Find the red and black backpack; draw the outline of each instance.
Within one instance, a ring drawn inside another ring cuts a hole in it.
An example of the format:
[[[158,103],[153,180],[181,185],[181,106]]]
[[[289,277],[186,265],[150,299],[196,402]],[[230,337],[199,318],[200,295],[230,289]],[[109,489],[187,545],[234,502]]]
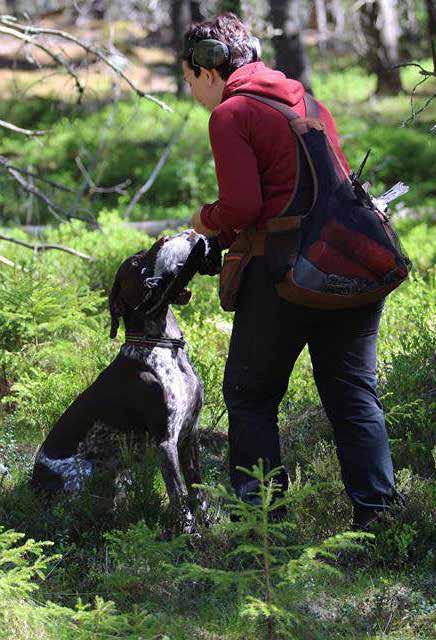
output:
[[[291,202],[279,216],[267,222],[267,229],[262,252],[265,256],[270,274],[280,295],[290,301],[304,306],[335,309],[360,306],[383,298],[406,279],[412,265],[402,250],[399,240],[386,215],[360,184],[359,180],[348,175],[326,133],[321,121],[317,119],[319,111],[318,103],[310,96],[305,97],[307,118],[302,118],[285,104],[253,94],[239,93],[269,105],[279,111],[288,119],[290,127],[298,142],[298,165],[296,182]],[[232,248],[227,256],[230,267],[232,258]]]

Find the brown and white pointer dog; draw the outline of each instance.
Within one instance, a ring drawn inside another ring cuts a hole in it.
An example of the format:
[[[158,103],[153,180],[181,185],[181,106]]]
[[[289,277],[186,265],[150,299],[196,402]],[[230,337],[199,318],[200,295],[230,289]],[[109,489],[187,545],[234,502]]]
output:
[[[126,340],[116,358],[85,391],[81,393],[55,424],[36,455],[31,483],[34,488],[52,491],[78,492],[95,468],[94,461],[82,453],[81,445],[95,424],[101,424],[117,430],[148,431],[157,443],[160,453],[161,469],[174,515],[184,532],[191,530],[194,522],[192,507],[199,497],[192,485],[201,482],[197,436],[199,415],[203,404],[203,388],[185,351],[182,333],[170,308],[170,303],[187,304],[191,294],[185,287],[196,272],[213,275],[219,272],[221,263],[220,247],[193,231],[188,230],[170,238],[161,238],[147,251],[142,251],[128,258],[118,269],[109,298],[111,317],[111,338],[116,336],[121,316],[125,323]]]

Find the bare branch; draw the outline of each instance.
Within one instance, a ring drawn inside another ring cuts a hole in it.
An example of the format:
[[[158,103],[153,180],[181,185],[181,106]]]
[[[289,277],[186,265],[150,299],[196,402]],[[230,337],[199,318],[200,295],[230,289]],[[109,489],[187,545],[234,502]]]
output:
[[[426,109],[436,97],[436,94],[431,95],[426,101],[423,106],[418,109],[406,120],[404,124],[406,124],[411,121],[416,119],[416,117]]]
[[[20,24],[14,20],[9,16],[0,16],[0,24],[6,25],[0,28],[0,32],[7,33],[12,32],[8,34],[17,37],[19,33],[22,39],[31,43],[38,47],[43,48],[39,43],[35,43],[33,39],[26,35],[53,35],[74,43],[79,46],[87,52],[92,54],[102,61],[126,82],[135,92],[139,97],[148,99],[167,111],[174,112],[170,106],[151,95],[143,91],[132,82],[117,65],[112,62],[110,58],[93,45],[86,43],[65,31],[48,28],[41,28]],[[68,64],[57,56],[59,63],[68,69]],[[46,51],[53,59],[57,55],[47,49]],[[79,93],[84,91],[80,88]]]
[[[415,121],[417,116],[427,108],[436,97],[436,93],[430,96],[419,109],[415,109],[415,105],[414,101],[417,88],[423,84],[429,79],[436,76],[436,46],[434,41],[431,41],[432,54],[433,60],[433,71],[424,69],[420,64],[412,62],[396,65],[397,68],[403,67],[415,67],[419,69],[420,75],[424,76],[413,88],[410,96],[411,114],[407,119],[402,122],[402,126],[406,126],[410,122]]]
[[[96,186],[90,191],[97,193],[117,193],[121,195],[127,194],[126,187],[130,186],[131,182],[132,182],[130,178],[127,178],[126,180],[119,184],[112,187],[102,187]]]
[[[33,245],[24,241],[18,240],[14,238],[0,234],[0,240],[13,243],[26,248],[31,249],[36,253],[51,250],[59,250],[84,259],[92,261],[96,258],[93,257],[66,246],[57,244],[49,244]]]
[[[89,187],[89,191],[91,195],[94,193],[117,193],[121,195],[125,195],[127,193],[125,188],[131,184],[131,180],[127,179],[121,183],[112,187],[100,187],[96,185],[90,174],[79,156],[75,157],[75,161]]]
[[[34,130],[24,129],[5,121],[0,120],[0,127],[6,128],[15,132],[21,133],[28,136],[41,136],[45,135],[50,132],[47,130]]]
[[[0,263],[12,267],[16,267],[19,265],[17,265],[12,261],[5,257],[1,255],[0,256]]]
[[[158,237],[163,231],[170,230],[174,230],[189,227],[190,223],[190,218],[185,219],[148,220],[137,222],[123,222],[123,225],[126,229],[133,228],[143,232],[151,237]],[[22,225],[20,228],[28,234],[36,238],[38,238],[45,233],[47,227],[43,225]]]
[[[432,55],[433,63],[433,73],[436,77],[436,44],[434,40],[431,40]]]
[[[13,169],[8,166],[8,160],[4,156],[0,156],[0,166],[3,166],[9,172],[25,191],[34,195],[44,202],[48,207],[49,210],[59,219],[69,219],[74,218],[93,224],[94,226],[98,226],[98,224],[94,219],[71,213],[55,203],[43,192],[37,187],[29,183],[21,176],[20,172]]]
[[[415,67],[419,69],[421,75],[430,76],[436,75],[434,72],[424,69],[419,63],[409,62],[407,63],[401,63],[394,66],[393,68]]]
[[[404,122],[403,120],[402,126],[407,126],[408,123],[416,120],[417,115],[418,115],[425,110],[436,96],[436,94],[432,95],[429,99],[427,99],[423,106],[416,110],[414,101],[417,88],[428,80],[428,76],[419,81],[414,87],[412,91],[410,96],[411,114]]]
[[[144,184],[136,193],[128,205],[123,216],[128,218],[133,208],[139,200],[153,185],[157,177],[167,161],[173,147],[177,144],[181,137],[189,117],[189,113],[185,117],[181,126],[164,150],[147,181]]]
[[[6,157],[0,155],[0,162],[5,161],[3,165],[7,168],[10,168],[24,175],[37,179],[50,185],[60,190],[74,194],[76,193],[76,191],[66,186],[52,180],[45,178],[34,172],[22,169],[13,165],[9,163]]]
[[[17,24],[15,29],[7,26],[0,26],[0,33],[11,36],[28,43],[42,50],[50,57],[61,66],[65,68],[69,75],[74,79],[79,95],[79,103],[84,92],[84,88],[78,76],[66,60],[62,58],[45,46],[40,43],[35,41],[34,38],[27,36],[26,33],[32,27],[22,26]],[[0,17],[0,24],[8,24],[3,17]],[[23,33],[16,30],[20,28],[23,29]]]

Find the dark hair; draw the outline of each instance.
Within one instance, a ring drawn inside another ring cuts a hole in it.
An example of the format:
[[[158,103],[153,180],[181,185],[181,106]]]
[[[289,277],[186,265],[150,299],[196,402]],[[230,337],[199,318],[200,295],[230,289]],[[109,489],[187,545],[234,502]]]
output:
[[[196,42],[207,39],[214,39],[224,43],[229,47],[231,54],[229,60],[216,67],[221,77],[225,80],[237,69],[257,59],[254,48],[252,39],[248,29],[234,13],[225,13],[212,20],[193,24],[185,34],[185,41]],[[201,70],[197,65],[192,65],[192,54],[183,53],[181,58],[186,61],[190,68],[194,70],[196,77],[200,76]]]

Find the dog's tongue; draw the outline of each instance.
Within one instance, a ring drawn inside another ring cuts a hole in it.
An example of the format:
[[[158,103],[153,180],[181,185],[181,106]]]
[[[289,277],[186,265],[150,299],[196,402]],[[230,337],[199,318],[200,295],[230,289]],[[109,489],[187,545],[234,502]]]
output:
[[[190,290],[186,288],[184,288],[175,296],[174,300],[174,304],[183,305],[185,305],[189,303],[192,294]]]

